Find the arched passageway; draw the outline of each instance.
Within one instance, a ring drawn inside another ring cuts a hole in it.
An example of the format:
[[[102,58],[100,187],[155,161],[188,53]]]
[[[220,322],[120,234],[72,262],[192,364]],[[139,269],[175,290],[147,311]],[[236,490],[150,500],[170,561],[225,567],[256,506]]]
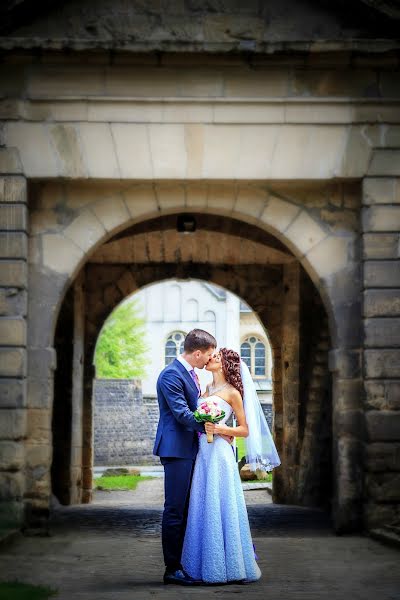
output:
[[[56,351],[61,360],[55,375],[55,390],[53,420],[53,491],[63,503],[90,502],[92,494],[93,438],[93,358],[96,341],[105,320],[119,303],[130,294],[152,283],[172,278],[189,279],[193,278],[217,284],[243,298],[255,311],[268,332],[273,356],[274,437],[282,459],[282,466],[274,473],[273,502],[331,508],[333,469],[332,463],[331,378],[328,366],[328,352],[331,346],[327,314],[318,291],[296,257],[277,239],[253,225],[213,214],[193,213],[196,223],[196,233],[184,236],[176,231],[176,214],[145,221],[119,232],[96,250],[81,270],[66,295],[60,310],[56,331]],[[63,429],[71,434],[60,437],[57,422],[63,422]],[[68,373],[72,373],[70,385],[60,385]],[[77,348],[82,349],[82,361],[77,360]],[[68,355],[68,349],[74,346],[76,350]],[[65,420],[73,425],[65,428]]]

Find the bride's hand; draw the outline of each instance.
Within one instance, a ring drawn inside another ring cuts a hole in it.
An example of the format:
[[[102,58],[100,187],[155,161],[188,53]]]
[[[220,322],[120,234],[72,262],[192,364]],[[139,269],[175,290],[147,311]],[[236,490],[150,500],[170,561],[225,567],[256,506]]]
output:
[[[234,436],[230,436],[222,434],[219,434],[221,438],[222,437],[225,440],[230,444],[232,444],[234,439]]]

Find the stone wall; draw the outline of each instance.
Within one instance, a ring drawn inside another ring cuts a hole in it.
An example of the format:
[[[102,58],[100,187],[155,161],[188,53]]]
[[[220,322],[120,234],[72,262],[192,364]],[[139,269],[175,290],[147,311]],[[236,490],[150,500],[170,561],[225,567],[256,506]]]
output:
[[[157,400],[153,398],[143,398],[140,381],[108,379],[95,379],[94,384],[94,397],[95,401],[94,418],[94,462],[95,466],[112,465],[126,465],[159,464],[159,459],[152,454],[159,414]]]

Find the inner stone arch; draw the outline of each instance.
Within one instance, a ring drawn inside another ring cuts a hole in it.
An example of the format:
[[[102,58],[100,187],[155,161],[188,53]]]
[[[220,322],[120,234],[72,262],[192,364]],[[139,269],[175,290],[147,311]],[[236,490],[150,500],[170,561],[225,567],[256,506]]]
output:
[[[91,502],[93,451],[92,439],[93,407],[92,403],[93,355],[97,337],[106,318],[125,297],[151,283],[168,279],[196,279],[216,283],[244,299],[255,311],[269,334],[274,363],[273,376],[275,421],[274,436],[282,458],[282,467],[274,475],[274,502],[332,507],[332,480],[331,380],[328,365],[328,351],[331,345],[327,315],[319,293],[295,256],[278,240],[266,232],[249,224],[217,215],[196,213],[197,229],[194,235],[183,236],[176,231],[176,215],[168,215],[135,224],[115,235],[93,253],[66,294],[58,317],[56,345],[59,366],[72,372],[72,385],[65,387],[64,397],[54,394],[54,415],[63,407],[71,406],[71,423],[78,424],[78,432],[71,427],[71,446],[66,452],[55,448],[53,456],[67,456],[67,460],[52,470],[59,478],[53,478],[53,490],[64,490],[63,502]],[[82,350],[82,362],[70,360],[64,350],[72,345]],[[55,390],[59,390],[60,370],[55,373]],[[66,491],[61,480],[72,482]],[[53,429],[53,440],[59,440],[57,429]],[[320,439],[316,433],[322,430],[325,435]],[[73,417],[74,409],[81,418]]]

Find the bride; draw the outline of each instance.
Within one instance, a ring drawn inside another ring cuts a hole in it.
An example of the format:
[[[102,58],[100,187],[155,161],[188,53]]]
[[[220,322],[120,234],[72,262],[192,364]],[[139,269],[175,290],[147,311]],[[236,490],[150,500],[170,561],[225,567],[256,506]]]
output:
[[[207,583],[250,582],[258,580],[262,575],[256,560],[242,486],[232,446],[227,441],[230,436],[243,437],[245,441],[247,462],[252,470],[261,469],[269,471],[281,463],[266,421],[248,368],[235,351],[223,348],[212,356],[205,368],[213,373],[213,382],[207,388],[205,395],[199,399],[199,404],[206,398],[212,398],[226,414],[218,424],[206,423],[206,432],[214,434],[213,443],[208,443],[205,434],[199,434],[199,448],[194,467],[186,529],[182,553],[182,567],[193,578]],[[226,422],[234,412],[238,426],[234,427],[227,426]]]

